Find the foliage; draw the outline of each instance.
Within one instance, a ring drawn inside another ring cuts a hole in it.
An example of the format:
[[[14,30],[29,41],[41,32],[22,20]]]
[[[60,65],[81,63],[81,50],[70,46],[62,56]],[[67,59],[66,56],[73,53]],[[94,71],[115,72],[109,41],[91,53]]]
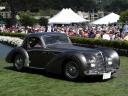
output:
[[[37,23],[37,20],[33,17],[31,15],[29,11],[23,12],[25,11],[23,11],[19,13],[21,23],[25,26],[32,26]]]
[[[96,46],[109,47],[116,49],[128,49],[128,41],[123,41],[117,40],[111,41],[99,39],[94,39],[86,38],[72,37],[71,38],[71,39],[73,43],[86,44],[86,45],[95,47]]]
[[[15,13],[19,11],[24,11],[28,10],[32,11],[34,10],[39,11],[41,9],[45,9],[43,10],[48,9],[52,9],[59,10],[63,8],[71,8],[75,10],[83,10],[88,11],[94,9],[95,9],[96,5],[95,1],[93,0],[3,0],[3,2],[8,2],[9,5],[12,11]]]
[[[120,12],[124,10],[128,9],[128,8],[127,4],[128,6],[128,0],[111,0],[109,4],[109,5],[104,6],[107,11],[118,12]]]
[[[70,37],[71,41],[74,43],[84,44],[90,46],[98,46],[109,47],[117,49],[128,49],[128,41],[124,41],[116,40],[111,41],[99,39],[84,38],[78,37]],[[2,32],[1,34],[0,32],[0,36],[7,36],[16,37],[23,38],[27,35],[26,34],[20,33],[14,33]]]
[[[40,21],[38,21],[41,26],[44,25],[42,26],[47,26],[48,24],[48,19],[47,19],[43,17],[38,20]]]
[[[33,15],[38,16],[50,16],[58,12],[59,11],[56,12],[55,10],[51,9],[44,9],[46,10],[39,9],[39,11],[34,12],[35,14]]]
[[[127,20],[128,22],[128,10],[124,10],[126,11],[122,11],[120,15],[120,22],[121,20],[124,24]]]
[[[17,33],[5,32],[0,32],[0,36],[5,36],[16,37],[23,38],[27,35],[26,34],[22,33]]]
[[[97,10],[101,10],[101,9],[105,11],[121,12],[122,11],[128,9],[128,0],[0,0],[0,3],[7,2],[12,12],[12,14],[15,14],[20,11],[24,11],[29,10],[33,12],[38,12],[40,10],[44,10],[44,11],[48,9],[61,10],[59,9],[66,8],[72,8],[74,10],[80,10],[88,12],[88,11]]]
[[[37,23],[41,24],[39,25],[47,26],[48,23],[48,19],[43,17],[42,17],[39,19],[34,18],[34,14],[36,16],[36,13],[33,13],[29,11],[23,11],[19,12],[19,14],[21,23],[25,26],[32,26],[36,24]],[[43,11],[40,11],[40,13],[37,13],[40,17]]]

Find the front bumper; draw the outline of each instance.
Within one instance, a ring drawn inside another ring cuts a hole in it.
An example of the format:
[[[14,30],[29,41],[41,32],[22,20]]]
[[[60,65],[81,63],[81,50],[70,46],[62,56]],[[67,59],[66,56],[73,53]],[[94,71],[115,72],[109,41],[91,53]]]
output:
[[[118,70],[116,69],[112,69],[109,71],[102,71],[102,72],[95,70],[84,71],[84,75],[88,76],[92,76],[103,75],[105,73],[110,73],[110,71],[112,75],[114,73]]]
[[[104,80],[109,79],[113,76],[111,75],[117,71],[117,69],[111,69],[111,71],[107,71],[101,72],[90,70],[87,72],[88,71],[84,71],[84,75],[87,76],[94,76],[92,77],[97,76],[102,76],[103,81]]]

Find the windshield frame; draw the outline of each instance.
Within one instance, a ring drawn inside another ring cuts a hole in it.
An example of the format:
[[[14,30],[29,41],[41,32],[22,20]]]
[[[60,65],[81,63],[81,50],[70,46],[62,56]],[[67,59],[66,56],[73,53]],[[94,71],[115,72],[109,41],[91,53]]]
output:
[[[44,34],[46,35],[42,35],[43,40],[43,44],[44,43],[46,47],[51,45],[64,44],[72,44],[72,43],[69,37],[65,34]],[[52,37],[54,37],[50,39],[53,39],[57,41],[57,39],[55,39],[53,38],[58,36],[58,37],[63,36],[66,40],[67,38],[67,42],[59,40],[61,42],[56,43],[58,42],[50,43],[51,44],[46,43],[46,41],[47,43],[46,38]]]

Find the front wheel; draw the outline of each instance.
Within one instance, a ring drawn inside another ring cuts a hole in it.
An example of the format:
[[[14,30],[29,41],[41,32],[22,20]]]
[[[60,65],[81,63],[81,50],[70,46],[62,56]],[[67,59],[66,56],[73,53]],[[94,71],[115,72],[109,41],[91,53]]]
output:
[[[78,79],[80,71],[79,73],[79,67],[75,61],[70,61],[65,65],[64,70],[64,74],[66,78],[70,80],[74,80]]]
[[[24,59],[23,55],[19,54],[17,55],[16,55],[14,60],[14,64],[13,64],[17,71],[22,71],[22,70],[24,66],[25,59]]]

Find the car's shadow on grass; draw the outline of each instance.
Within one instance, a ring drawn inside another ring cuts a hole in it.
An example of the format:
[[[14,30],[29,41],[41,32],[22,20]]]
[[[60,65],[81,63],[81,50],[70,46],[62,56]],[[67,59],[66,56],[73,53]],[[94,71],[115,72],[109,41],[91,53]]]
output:
[[[62,80],[71,82],[82,83],[92,83],[101,82],[105,82],[109,80],[110,80],[110,79],[106,80],[104,80],[103,81],[102,76],[89,76],[83,77],[77,80],[73,81],[71,81],[65,78],[64,75],[55,74],[47,72],[44,70],[38,69],[26,68],[21,72],[23,73],[27,73],[31,74],[42,75],[46,77],[51,78]],[[14,67],[10,66],[8,67],[3,67],[7,70],[10,70],[18,72]],[[111,80],[112,79],[116,77],[112,77]]]

